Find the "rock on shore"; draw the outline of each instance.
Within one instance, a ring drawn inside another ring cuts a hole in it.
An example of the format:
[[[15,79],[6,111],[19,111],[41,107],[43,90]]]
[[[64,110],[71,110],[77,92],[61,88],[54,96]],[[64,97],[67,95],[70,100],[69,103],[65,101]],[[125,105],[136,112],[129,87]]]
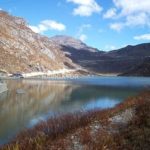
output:
[[[6,83],[0,81],[0,93],[6,92],[8,90],[7,87]]]

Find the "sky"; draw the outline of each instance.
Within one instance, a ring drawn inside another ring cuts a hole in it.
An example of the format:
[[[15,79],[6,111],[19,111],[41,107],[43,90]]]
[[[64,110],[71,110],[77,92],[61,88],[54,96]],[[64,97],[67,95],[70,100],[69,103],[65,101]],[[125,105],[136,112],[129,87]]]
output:
[[[6,11],[15,16],[23,17],[27,21],[28,25],[33,31],[41,34],[50,37],[57,35],[66,35],[74,37],[81,40],[87,44],[96,48],[107,51],[109,50],[116,49],[129,45],[134,45],[142,43],[146,43],[150,42],[150,0],[0,0],[0,10]]]

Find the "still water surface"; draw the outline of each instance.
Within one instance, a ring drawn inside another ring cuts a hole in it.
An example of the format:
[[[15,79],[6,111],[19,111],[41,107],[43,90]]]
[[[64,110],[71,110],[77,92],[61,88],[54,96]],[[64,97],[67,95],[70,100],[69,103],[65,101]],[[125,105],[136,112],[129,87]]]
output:
[[[120,77],[93,77],[91,78],[85,78],[62,80],[6,80],[8,91],[4,93],[0,94],[0,144],[4,144],[14,137],[14,136],[25,128],[31,127],[35,125],[42,120],[45,120],[54,115],[82,110],[90,110],[96,108],[103,109],[113,107],[125,99],[130,96],[136,95],[140,91],[146,88],[150,87],[150,78],[142,78]]]

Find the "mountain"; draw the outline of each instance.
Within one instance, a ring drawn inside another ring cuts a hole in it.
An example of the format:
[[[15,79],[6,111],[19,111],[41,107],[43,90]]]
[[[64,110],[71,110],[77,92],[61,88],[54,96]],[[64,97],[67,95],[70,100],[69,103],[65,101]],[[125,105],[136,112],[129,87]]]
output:
[[[117,74],[117,75],[121,74],[130,70],[134,67],[141,64],[145,59],[146,58],[150,56],[150,43],[146,43],[133,46],[129,45],[123,48],[116,50],[115,50],[108,52],[101,51],[97,49],[89,47],[85,44],[78,40],[65,36],[57,36],[50,38],[50,39],[58,43],[62,46],[61,49],[65,53],[66,57],[70,58],[74,63],[82,67],[82,68],[86,68],[87,70],[101,74]]]
[[[97,72],[97,70],[93,69],[95,66],[96,59],[97,60],[99,60],[99,56],[102,56],[100,55],[106,52],[100,51],[98,49],[87,46],[86,44],[77,39],[71,38],[73,37],[65,36],[55,36],[51,38],[50,39],[55,42],[61,46],[61,51],[64,52],[66,57],[71,59],[72,60],[74,64],[76,64],[82,68],[89,70],[92,72]],[[91,69],[90,66],[92,64],[94,64],[94,66],[92,65]]]
[[[150,43],[142,43],[144,44],[140,44],[135,46],[129,45],[123,48],[116,50],[110,51],[108,54],[112,56],[119,57],[142,57],[149,56],[150,54]]]
[[[150,56],[150,43],[146,43],[142,44],[133,46],[128,46],[121,49],[108,52],[100,51],[91,52],[91,51],[79,49],[75,49],[74,47],[63,46],[62,50],[65,52],[66,52],[66,56],[70,58],[74,63],[93,72],[95,72],[101,74],[116,74],[118,75],[132,69],[134,67],[141,64],[146,58]]]
[[[146,76],[144,77],[150,76],[150,57],[149,57],[145,59],[141,64],[134,67],[130,70],[120,75],[125,76]]]
[[[71,47],[72,47],[77,50],[84,50],[82,51],[86,50],[84,51],[94,52],[98,52],[99,50],[98,49],[87,46],[86,44],[79,40],[71,37],[70,36],[58,35],[56,36],[50,38],[50,39],[58,44],[62,46]]]
[[[72,60],[66,57],[64,53],[59,49],[61,49],[60,45],[52,41],[48,38],[35,33],[29,28],[26,22],[22,18],[16,17],[10,15],[6,12],[2,11],[0,11],[0,52],[1,50],[0,59],[0,68],[1,70],[5,70],[10,73],[15,72],[26,72],[39,71],[56,70],[61,69],[66,67],[65,62],[69,63],[71,67],[76,67],[76,65],[72,63]]]
[[[126,72],[136,66],[141,64],[146,58],[150,56],[150,43],[146,43],[137,45],[133,46],[129,46],[131,45],[125,47],[118,50],[114,50],[107,53],[103,55],[100,59],[100,60],[104,60],[102,65],[100,65],[101,67],[99,70],[101,72],[111,72],[115,73],[116,72],[117,74]],[[102,66],[105,66],[106,68],[106,69],[102,67]],[[104,58],[106,59],[103,59]]]
[[[5,72],[10,73],[22,72],[26,73],[33,72],[43,72],[60,70],[67,69],[72,69],[79,72],[84,75],[85,71],[98,74],[121,74],[126,73],[134,68],[135,69],[143,63],[150,55],[150,43],[146,43],[138,45],[132,46],[130,45],[120,49],[107,52],[101,51],[95,48],[90,47],[81,41],[77,39],[67,36],[62,35],[56,36],[49,38],[33,32],[28,26],[24,19],[10,15],[6,12],[0,11],[0,64],[0,74]]]

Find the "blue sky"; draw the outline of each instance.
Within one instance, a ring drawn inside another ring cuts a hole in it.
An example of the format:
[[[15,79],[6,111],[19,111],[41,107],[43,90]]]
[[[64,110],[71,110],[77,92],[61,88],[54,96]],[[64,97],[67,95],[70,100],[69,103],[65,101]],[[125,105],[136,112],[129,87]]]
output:
[[[101,50],[109,50],[119,48],[128,45],[133,45],[141,43],[150,42],[150,0],[143,0],[145,1],[137,0],[0,0],[0,9],[7,11],[12,15],[19,16],[25,18],[30,28],[36,32],[50,37],[56,35],[68,35],[80,39],[86,43]]]

